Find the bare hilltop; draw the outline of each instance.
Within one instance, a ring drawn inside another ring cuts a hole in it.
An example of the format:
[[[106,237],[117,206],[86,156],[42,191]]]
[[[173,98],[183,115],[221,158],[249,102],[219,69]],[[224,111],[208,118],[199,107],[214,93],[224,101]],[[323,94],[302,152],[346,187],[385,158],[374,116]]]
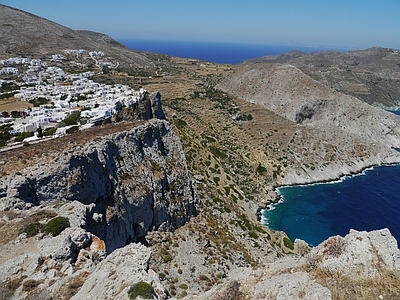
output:
[[[333,236],[314,248],[301,240],[292,240],[283,232],[275,231],[260,223],[260,211],[280,199],[274,189],[280,185],[327,181],[358,172],[370,166],[400,162],[400,117],[381,108],[398,106],[398,55],[396,50],[376,48],[345,53],[323,52],[308,54],[296,52],[229,65],[130,50],[107,36],[99,33],[73,30],[31,14],[0,4],[0,69],[9,67],[12,72],[0,75],[0,110],[3,121],[13,122],[12,118],[6,118],[10,106],[19,108],[23,101],[15,96],[23,90],[35,95],[30,107],[43,100],[43,109],[55,106],[55,100],[70,99],[76,111],[91,113],[108,96],[120,104],[111,117],[86,130],[87,118],[78,117],[74,133],[22,142],[16,147],[16,137],[3,130],[10,124],[0,125],[6,146],[0,150],[0,299],[214,299],[400,299],[400,251],[396,240],[387,228],[369,232],[350,230],[346,236]],[[139,90],[144,93],[141,101],[131,106],[121,100]],[[77,99],[98,100],[95,108]],[[29,84],[18,74],[31,72]],[[65,76],[49,76],[48,68]],[[33,80],[35,72],[47,80]],[[99,57],[91,55],[91,51],[103,53]],[[82,72],[90,77],[78,77]],[[100,57],[107,66],[99,64]]]
[[[400,50],[375,47],[364,50],[357,50],[346,52],[326,51],[322,51],[311,53],[304,53],[300,51],[295,51],[280,55],[259,58],[254,60],[257,62],[287,64],[295,66],[312,78],[332,89],[358,98],[370,104],[381,105],[388,107],[399,107],[400,91],[399,85],[400,81]]]
[[[0,4],[0,11],[1,15],[0,24],[0,37],[1,41],[0,48],[0,59],[8,58],[12,56],[32,56],[39,57],[50,53],[54,54],[67,49],[85,49],[88,51],[102,51],[106,53],[112,53],[114,57],[118,59],[127,66],[132,65],[139,68],[153,67],[151,60],[142,53],[130,50],[110,37],[106,35],[94,32],[82,30],[73,30],[56,23],[32,14]]]

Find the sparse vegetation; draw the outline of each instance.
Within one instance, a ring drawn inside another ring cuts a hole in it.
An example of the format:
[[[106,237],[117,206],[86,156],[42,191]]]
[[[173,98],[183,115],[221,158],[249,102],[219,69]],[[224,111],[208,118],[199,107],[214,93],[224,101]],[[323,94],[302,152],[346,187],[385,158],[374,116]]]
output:
[[[231,281],[226,288],[220,291],[210,298],[213,300],[239,300],[244,299],[244,296],[242,292],[240,292],[239,287],[240,289],[240,284],[236,281]]]
[[[21,233],[26,233],[28,238],[34,236],[39,233],[43,225],[38,222],[34,222],[27,225],[21,230]]]
[[[42,227],[41,231],[46,234],[50,234],[54,236],[56,236],[60,234],[65,228],[70,227],[69,219],[68,218],[59,216],[53,219],[48,222]]]
[[[23,286],[23,290],[28,292],[32,290],[37,287],[40,283],[41,282],[34,280],[30,279],[25,281],[24,281],[22,285]]]
[[[65,133],[70,134],[77,132],[79,130],[79,126],[73,126],[69,128],[65,131],[67,132]]]
[[[128,293],[129,299],[135,299],[138,297],[140,297],[144,299],[153,299],[154,289],[149,283],[143,281],[139,281],[139,282],[134,284],[129,288]]]
[[[359,299],[400,299],[400,288],[399,284],[400,280],[400,272],[383,269],[379,270],[378,274],[373,276],[362,276],[355,274],[352,276],[346,276],[339,272],[331,272],[324,269],[316,268],[308,274],[316,281],[330,290],[332,294],[332,299],[336,300]]]
[[[332,256],[337,257],[341,255],[346,249],[347,245],[347,243],[345,239],[339,236],[334,236],[336,237],[331,237],[327,240],[324,243],[324,248],[325,248],[323,253],[328,256]]]

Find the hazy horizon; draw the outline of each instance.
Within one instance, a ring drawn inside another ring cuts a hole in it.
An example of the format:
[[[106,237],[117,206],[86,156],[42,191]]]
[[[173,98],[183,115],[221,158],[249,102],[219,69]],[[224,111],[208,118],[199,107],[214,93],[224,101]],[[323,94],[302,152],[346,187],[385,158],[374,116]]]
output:
[[[241,0],[223,0],[218,2],[205,0],[200,3],[175,0],[169,1],[151,0],[144,2],[135,2],[124,0],[111,3],[100,3],[94,0],[78,1],[74,0],[59,2],[47,0],[34,1],[18,0],[0,0],[1,4],[17,8],[50,20],[73,29],[91,30],[109,35],[115,39],[136,39],[217,42],[245,44],[306,46],[311,47],[362,49],[378,46],[388,48],[400,48],[397,29],[400,25],[400,19],[396,16],[400,9],[400,1],[381,2],[356,0],[348,1],[343,0],[318,2],[307,0],[302,1],[288,0],[284,1],[256,0],[249,2]]]

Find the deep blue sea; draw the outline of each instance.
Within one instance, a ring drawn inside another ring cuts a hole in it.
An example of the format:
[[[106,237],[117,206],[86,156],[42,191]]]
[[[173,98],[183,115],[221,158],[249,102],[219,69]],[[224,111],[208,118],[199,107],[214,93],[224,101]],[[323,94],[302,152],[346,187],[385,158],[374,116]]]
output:
[[[123,39],[119,39],[118,42],[133,50],[147,51],[150,52],[161,53],[184,58],[193,58],[218,63],[237,64],[247,59],[256,58],[268,55],[274,55],[296,50],[300,50],[307,53],[323,50],[328,50],[345,51],[349,49],[337,49],[318,47],[292,46],[280,45],[270,45],[248,44],[229,43],[207,42],[179,41],[165,41],[145,40]]]
[[[400,165],[374,167],[365,171],[359,175],[345,178],[339,182],[290,187],[282,187],[277,190],[283,198],[283,202],[275,205],[272,210],[263,212],[263,223],[268,225],[272,229],[285,231],[292,240],[300,238],[315,246],[330,236],[335,235],[345,236],[351,229],[370,231],[387,227],[399,242],[400,238]]]
[[[400,165],[373,167],[356,176],[346,177],[337,182],[278,188],[278,192],[282,197],[282,202],[263,212],[263,223],[268,225],[271,229],[285,231],[292,240],[300,238],[312,245],[317,245],[332,235],[347,235],[350,229],[363,230],[367,231],[385,228],[389,228],[394,237],[400,242]],[[400,110],[394,110],[390,112],[400,115]]]

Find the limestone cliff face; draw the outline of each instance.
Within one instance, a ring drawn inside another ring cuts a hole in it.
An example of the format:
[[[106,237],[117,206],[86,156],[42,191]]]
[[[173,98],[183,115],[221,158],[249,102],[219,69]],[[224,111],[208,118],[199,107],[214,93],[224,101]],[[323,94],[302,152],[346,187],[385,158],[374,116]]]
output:
[[[105,241],[108,253],[131,242],[140,241],[149,230],[168,230],[182,226],[195,211],[196,198],[188,172],[184,155],[179,138],[172,131],[169,124],[165,120],[152,119],[144,124],[126,131],[99,137],[87,143],[54,155],[54,160],[40,163],[26,169],[22,172],[0,178],[1,204],[2,211],[12,208],[24,208],[61,201],[61,205],[67,202],[78,203],[72,211],[79,210],[79,212],[70,214],[71,222],[96,235]],[[68,215],[68,211],[64,211],[60,214]]]

